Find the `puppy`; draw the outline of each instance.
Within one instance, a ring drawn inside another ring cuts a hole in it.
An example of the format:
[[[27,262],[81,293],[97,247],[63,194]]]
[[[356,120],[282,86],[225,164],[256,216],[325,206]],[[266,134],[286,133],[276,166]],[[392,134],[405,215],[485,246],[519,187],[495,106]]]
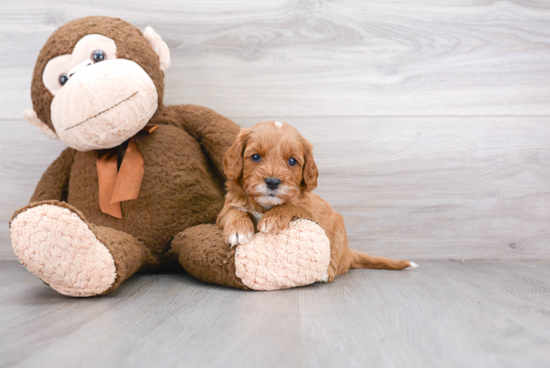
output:
[[[217,225],[222,229],[225,241],[232,246],[246,243],[253,237],[256,228],[261,232],[277,232],[285,229],[293,219],[307,219],[315,222],[323,228],[330,241],[331,257],[328,273],[328,281],[332,282],[337,275],[345,273],[351,268],[370,268],[400,270],[409,267],[416,267],[415,263],[404,260],[397,260],[374,256],[349,248],[343,217],[331,207],[328,203],[312,192],[317,186],[318,171],[312,155],[312,145],[300,135],[296,129],[285,123],[269,121],[257,124],[250,129],[242,129],[235,142],[224,155],[224,171],[228,178],[225,205],[217,220]]]

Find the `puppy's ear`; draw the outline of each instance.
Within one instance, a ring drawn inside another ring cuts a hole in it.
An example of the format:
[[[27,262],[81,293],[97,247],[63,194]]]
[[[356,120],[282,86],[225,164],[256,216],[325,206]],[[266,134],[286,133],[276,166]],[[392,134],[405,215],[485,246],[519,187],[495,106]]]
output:
[[[304,155],[303,178],[303,184],[308,192],[310,192],[316,188],[317,186],[318,170],[315,162],[313,158],[313,147],[311,143],[304,139],[303,141]]]
[[[235,141],[231,147],[227,151],[224,156],[224,171],[229,180],[233,180],[239,178],[242,172],[243,168],[243,155],[247,140],[250,134],[250,129],[241,129],[241,130]]]

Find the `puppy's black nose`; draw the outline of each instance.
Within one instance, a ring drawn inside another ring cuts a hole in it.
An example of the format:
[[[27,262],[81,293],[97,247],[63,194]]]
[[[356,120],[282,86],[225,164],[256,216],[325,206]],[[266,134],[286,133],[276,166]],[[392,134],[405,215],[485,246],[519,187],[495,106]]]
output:
[[[277,189],[279,185],[281,182],[281,180],[274,178],[266,178],[265,181],[269,189],[273,190]]]

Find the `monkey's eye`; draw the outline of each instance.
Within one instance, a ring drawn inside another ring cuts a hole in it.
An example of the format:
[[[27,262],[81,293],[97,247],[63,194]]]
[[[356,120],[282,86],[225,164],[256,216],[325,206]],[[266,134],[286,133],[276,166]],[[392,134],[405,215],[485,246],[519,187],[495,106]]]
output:
[[[293,158],[291,158],[288,160],[288,164],[291,166],[295,166],[297,163],[297,161]]]
[[[260,162],[261,160],[261,156],[259,154],[255,154],[251,156],[251,159],[256,162]]]
[[[59,76],[59,83],[63,86],[68,80],[69,79],[66,73],[64,73]]]
[[[105,60],[107,56],[104,51],[100,50],[96,50],[92,53],[91,57],[94,63],[100,62]]]

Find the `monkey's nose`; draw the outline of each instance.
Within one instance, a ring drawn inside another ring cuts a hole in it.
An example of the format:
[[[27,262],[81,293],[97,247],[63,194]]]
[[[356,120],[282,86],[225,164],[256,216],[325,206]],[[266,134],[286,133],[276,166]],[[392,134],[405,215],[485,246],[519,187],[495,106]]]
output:
[[[85,67],[93,64],[92,60],[91,59],[87,59],[82,62],[76,65],[76,66],[69,70],[68,74],[67,72],[67,77],[69,78],[71,77],[77,72]]]
[[[266,178],[265,181],[269,189],[273,190],[277,189],[281,181],[280,179],[272,178]]]

